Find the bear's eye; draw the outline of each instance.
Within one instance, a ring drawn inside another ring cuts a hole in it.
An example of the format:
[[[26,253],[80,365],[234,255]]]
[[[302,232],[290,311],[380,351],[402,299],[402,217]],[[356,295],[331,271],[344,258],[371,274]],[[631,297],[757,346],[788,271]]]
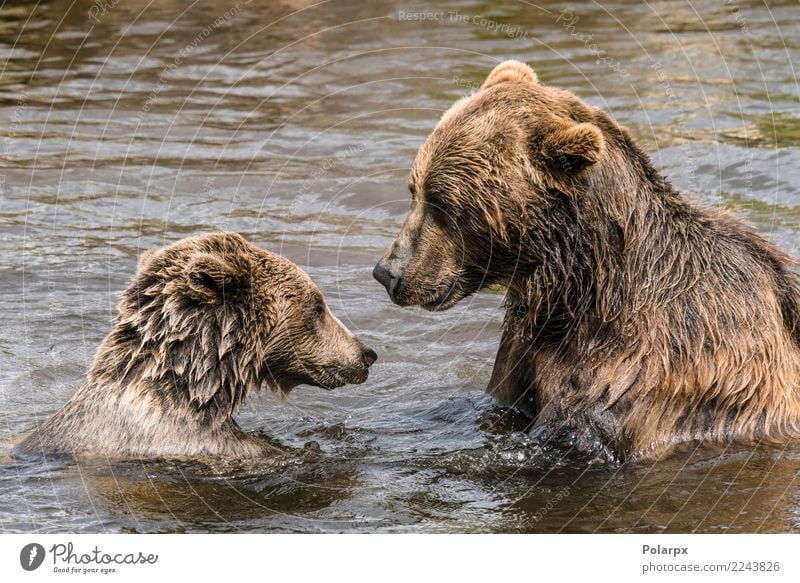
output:
[[[314,310],[314,313],[317,318],[322,318],[322,317],[325,313],[325,307],[323,303],[323,302],[319,300],[315,302]]]
[[[453,219],[445,208],[434,199],[426,201],[425,208],[427,212],[435,221],[441,225],[447,226],[449,224],[453,223]]]

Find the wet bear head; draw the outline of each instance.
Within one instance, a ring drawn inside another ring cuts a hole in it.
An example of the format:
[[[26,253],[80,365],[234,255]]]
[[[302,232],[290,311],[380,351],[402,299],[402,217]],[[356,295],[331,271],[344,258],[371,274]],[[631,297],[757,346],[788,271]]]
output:
[[[251,390],[264,384],[285,394],[300,383],[331,389],[349,383],[362,383],[367,379],[369,366],[376,360],[375,352],[363,345],[330,311],[321,292],[304,271],[285,258],[255,246],[236,233],[215,233],[184,239],[162,249],[148,251],[141,259],[138,271],[120,304],[118,326],[106,342],[112,346],[134,346],[134,356],[119,350],[120,366],[128,372],[137,371],[140,378],[173,378],[176,391],[185,391],[192,402],[201,407],[213,401],[219,405],[234,406]]]
[[[392,300],[399,305],[417,305],[430,310],[444,310],[473,293],[492,284],[510,285],[516,274],[545,259],[543,231],[567,226],[552,221],[555,215],[561,221],[578,194],[607,161],[607,141],[618,128],[603,111],[590,107],[569,92],[542,85],[528,65],[515,61],[507,61],[494,68],[478,92],[459,100],[447,111],[419,151],[410,174],[411,207],[400,232],[372,273],[385,286]]]

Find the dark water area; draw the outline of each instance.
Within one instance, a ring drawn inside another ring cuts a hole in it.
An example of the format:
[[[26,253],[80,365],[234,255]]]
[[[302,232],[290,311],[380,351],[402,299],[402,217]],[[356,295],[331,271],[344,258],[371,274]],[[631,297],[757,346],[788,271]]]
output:
[[[800,10],[795,2],[680,1],[587,3],[462,1],[441,3],[344,2],[99,1],[4,2],[0,8],[0,271],[0,532],[784,532],[800,530],[800,447],[687,446],[664,460],[633,465],[594,465],[558,450],[542,451],[526,433],[526,420],[484,396],[499,338],[502,296],[485,292],[437,315],[393,306],[369,273],[395,235],[410,204],[405,181],[416,151],[448,106],[478,85],[499,61],[513,57],[531,63],[543,82],[571,90],[626,124],[667,175],[693,199],[733,210],[786,251],[800,258],[800,118],[798,81]],[[143,250],[189,235],[221,229],[240,231],[258,245],[283,254],[308,271],[327,297],[333,312],[381,355],[366,384],[330,392],[300,386],[286,401],[268,393],[250,398],[237,418],[245,428],[268,436],[292,461],[262,468],[209,468],[201,464],[153,461],[76,463],[64,460],[11,463],[10,444],[61,406],[80,384],[113,318],[117,302]]]

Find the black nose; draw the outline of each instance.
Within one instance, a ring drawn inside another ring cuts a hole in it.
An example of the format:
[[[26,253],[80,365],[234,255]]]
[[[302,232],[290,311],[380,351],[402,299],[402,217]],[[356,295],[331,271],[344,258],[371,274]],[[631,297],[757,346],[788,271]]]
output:
[[[373,277],[384,286],[389,294],[390,298],[394,299],[397,288],[400,281],[400,277],[392,273],[388,268],[384,266],[383,262],[379,262],[373,270]]]
[[[372,365],[377,359],[377,353],[373,350],[369,348],[365,348],[363,354],[368,367]]]

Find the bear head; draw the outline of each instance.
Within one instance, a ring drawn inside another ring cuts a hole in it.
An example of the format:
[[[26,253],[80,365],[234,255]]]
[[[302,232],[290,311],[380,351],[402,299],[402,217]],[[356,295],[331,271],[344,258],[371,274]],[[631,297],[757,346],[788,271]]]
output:
[[[186,238],[162,249],[150,250],[143,255],[137,272],[120,303],[118,324],[104,345],[116,352],[117,368],[161,386],[166,383],[201,408],[210,403],[232,410],[250,390],[266,385],[285,394],[297,385],[307,384],[330,389],[349,383],[362,383],[367,379],[369,366],[376,360],[376,353],[362,344],[330,311],[321,292],[306,273],[289,260],[255,246],[237,233],[216,233]]]
[[[585,189],[609,158],[607,143],[622,130],[600,109],[590,107],[571,93],[541,84],[531,68],[519,61],[506,61],[494,68],[478,92],[460,99],[447,111],[419,151],[410,174],[411,207],[400,232],[374,270],[373,275],[386,288],[393,302],[403,306],[416,305],[431,310],[444,310],[473,293],[492,284],[510,285],[517,274],[544,260],[546,238],[541,235],[551,228],[553,212],[564,213],[565,206],[574,205],[577,193]]]

